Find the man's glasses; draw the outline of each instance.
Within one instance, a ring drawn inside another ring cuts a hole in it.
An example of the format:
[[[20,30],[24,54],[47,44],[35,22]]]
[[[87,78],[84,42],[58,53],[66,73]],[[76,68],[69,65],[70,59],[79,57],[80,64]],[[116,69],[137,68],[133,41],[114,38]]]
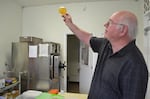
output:
[[[115,25],[119,25],[124,26],[124,24],[117,23],[112,20],[110,20],[105,24],[109,26],[113,24]]]

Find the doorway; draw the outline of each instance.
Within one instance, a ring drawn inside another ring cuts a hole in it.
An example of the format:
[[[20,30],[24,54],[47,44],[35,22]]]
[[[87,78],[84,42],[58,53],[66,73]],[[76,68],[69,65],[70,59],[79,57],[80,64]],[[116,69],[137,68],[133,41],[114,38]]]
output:
[[[68,34],[67,37],[67,92],[70,92],[79,93],[79,79],[80,65],[79,67],[80,63],[79,65],[80,55],[80,40],[74,35]]]

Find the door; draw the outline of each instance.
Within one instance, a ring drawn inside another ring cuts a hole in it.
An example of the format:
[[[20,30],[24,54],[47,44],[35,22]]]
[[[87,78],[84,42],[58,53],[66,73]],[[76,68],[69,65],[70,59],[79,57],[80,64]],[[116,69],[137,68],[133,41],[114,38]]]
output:
[[[67,77],[67,83],[68,81],[68,80],[76,82],[79,82],[79,92],[82,93],[86,93],[86,95],[89,91],[92,78],[94,68],[93,61],[93,57],[94,53],[93,55],[91,48],[89,48],[84,44],[82,42],[81,43],[79,39],[74,36],[76,35],[67,35],[67,70],[67,75],[69,75],[69,77]],[[69,51],[72,51],[70,55],[72,56],[68,56],[69,55]],[[72,63],[74,64],[70,67],[68,67],[72,64],[70,63]],[[68,46],[68,43],[70,43],[70,46]],[[74,76],[70,78],[71,75],[72,75]],[[74,68],[70,69],[69,68],[73,67]],[[96,56],[95,54],[94,58]],[[70,39],[68,39],[69,38],[70,36]],[[69,61],[72,60],[71,62]],[[72,73],[69,73],[70,72]]]
[[[67,72],[68,76],[67,74],[68,80],[70,82],[79,82],[79,54],[80,48],[79,50],[80,46],[80,42],[76,36],[74,35],[68,35],[67,42],[67,65],[68,69],[67,67]]]
[[[79,57],[80,49],[80,42],[78,38],[74,35],[67,35],[67,92],[73,92],[78,93],[79,91],[79,68],[80,70],[79,63],[79,59],[80,55]]]
[[[80,74],[79,78],[80,76],[79,81],[80,81],[79,85],[79,89],[80,93],[83,93],[88,94],[90,87],[91,82],[93,73],[93,61],[92,57],[93,59],[92,52],[91,48],[90,48],[84,44],[85,43],[80,42]]]

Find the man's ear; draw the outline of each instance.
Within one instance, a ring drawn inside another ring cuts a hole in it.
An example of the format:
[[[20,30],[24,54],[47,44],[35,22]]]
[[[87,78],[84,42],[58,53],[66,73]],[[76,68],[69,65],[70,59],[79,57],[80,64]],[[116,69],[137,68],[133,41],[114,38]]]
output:
[[[126,35],[127,32],[128,34],[128,26],[124,25],[122,25],[120,29],[121,35]]]

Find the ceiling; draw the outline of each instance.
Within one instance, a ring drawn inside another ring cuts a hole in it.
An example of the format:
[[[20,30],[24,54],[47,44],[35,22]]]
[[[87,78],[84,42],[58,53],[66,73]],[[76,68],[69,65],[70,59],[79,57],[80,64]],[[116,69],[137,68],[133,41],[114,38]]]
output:
[[[66,3],[79,2],[88,2],[101,1],[107,1],[105,0],[13,0],[15,1],[20,4],[20,5],[24,7],[35,6],[45,5],[56,4]],[[106,0],[109,1],[121,1],[119,0]]]

